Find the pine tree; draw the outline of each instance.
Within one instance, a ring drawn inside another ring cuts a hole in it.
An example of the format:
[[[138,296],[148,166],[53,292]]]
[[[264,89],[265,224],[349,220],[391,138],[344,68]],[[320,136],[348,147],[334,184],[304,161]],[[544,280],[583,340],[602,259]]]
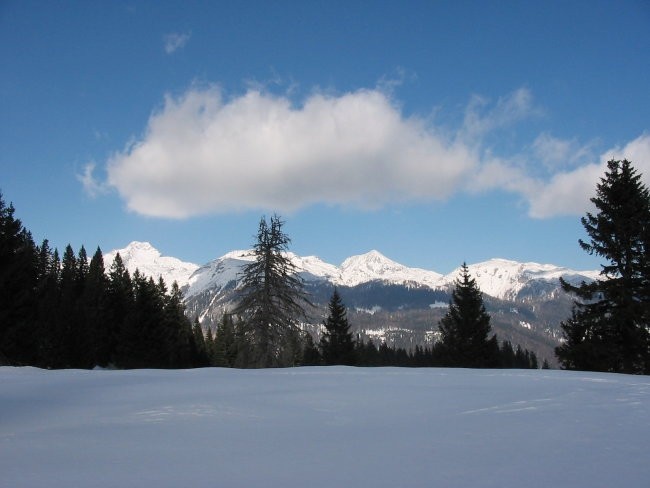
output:
[[[238,355],[238,340],[236,332],[236,328],[231,314],[224,314],[220,323],[217,328],[213,342],[213,365],[219,367],[235,367]]]
[[[91,347],[88,328],[88,323],[85,318],[85,312],[83,302],[83,297],[85,290],[87,277],[89,269],[87,254],[83,244],[76,257],[74,270],[75,274],[73,294],[71,298],[72,302],[72,313],[69,324],[70,328],[70,343],[68,348],[70,356],[69,361],[69,366],[75,368],[89,368],[91,360],[88,356]]]
[[[562,323],[565,342],[555,350],[563,368],[630,373],[650,373],[650,313],[650,275],[648,252],[650,221],[650,193],[641,181],[641,177],[627,160],[620,161],[612,160],[608,162],[608,170],[596,188],[596,196],[591,199],[597,210],[597,214],[588,213],[581,220],[590,240],[578,242],[584,251],[606,259],[601,271],[601,279],[591,283],[574,286],[562,280],[563,290],[575,294],[578,298],[571,318]]]
[[[119,357],[120,341],[122,337],[122,331],[126,324],[127,320],[131,313],[134,303],[133,284],[129,273],[125,266],[119,253],[117,253],[110,268],[109,273],[107,300],[107,319],[108,329],[107,334],[109,339],[104,350],[100,354],[99,358],[100,364],[105,362],[109,364],[117,365],[119,361]]]
[[[336,288],[335,288],[328,306],[329,310],[329,314],[324,323],[325,331],[320,341],[320,346],[324,364],[329,365],[352,365],[356,364],[356,356],[353,335],[350,331],[350,326],[347,319],[346,309]]]
[[[110,339],[107,318],[108,311],[107,307],[108,279],[105,272],[103,256],[100,248],[98,247],[89,264],[85,285],[81,299],[81,309],[83,325],[82,338],[85,345],[85,351],[81,357],[85,367],[92,367],[96,365],[104,367],[109,364],[109,355],[107,349]]]
[[[316,366],[322,364],[322,358],[320,352],[318,348],[314,342],[312,337],[309,333],[305,333],[304,344],[302,363],[303,366]]]
[[[58,319],[59,299],[60,291],[59,287],[60,273],[60,258],[57,250],[50,251],[48,240],[44,240],[39,250],[38,279],[37,295],[36,324],[35,330],[39,338],[37,345],[37,365],[43,367],[54,367],[57,355],[56,351],[57,331],[56,326]]]
[[[160,324],[160,329],[159,333],[163,342],[162,351],[165,357],[163,361],[164,367],[185,368],[199,365],[198,348],[191,322],[186,316],[182,293],[176,281],[174,281],[170,293],[166,296],[164,291],[164,280],[160,278],[158,288],[164,303],[163,318]],[[203,337],[201,332],[201,343],[204,349]]]
[[[299,321],[305,317],[304,305],[310,304],[304,291],[304,284],[297,274],[297,269],[286,254],[291,239],[281,230],[284,223],[278,216],[272,216],[269,226],[265,218],[261,219],[253,252],[255,260],[244,267],[241,282],[241,300],[233,312],[242,317],[241,331],[243,339],[239,364],[246,367],[290,366],[289,357],[283,350],[290,346],[294,333],[299,332]]]
[[[194,343],[196,347],[195,356],[196,357],[195,366],[201,367],[210,366],[210,359],[208,349],[208,345],[212,340],[211,332],[208,337],[209,343],[204,335],[203,330],[197,317],[193,323],[192,330],[194,339]]]
[[[35,348],[33,347],[35,339],[33,322],[35,313],[38,260],[38,252],[31,235],[22,225],[21,221],[13,216],[15,211],[13,205],[6,206],[0,192],[0,360],[14,364],[32,364],[35,359]]]
[[[151,278],[147,279],[136,269],[132,277],[133,289],[133,304],[124,324],[120,330],[117,352],[118,358],[117,365],[126,368],[159,368],[168,367],[169,361],[168,337],[164,328],[164,303],[160,288],[156,284]]]
[[[65,368],[76,367],[75,346],[77,340],[74,336],[77,317],[76,309],[77,295],[77,261],[74,251],[69,243],[65,249],[61,262],[61,267],[59,283],[59,300],[55,318],[53,322],[53,348],[50,366],[54,368]]]
[[[208,327],[205,337],[206,354],[207,356],[208,366],[216,366],[215,342],[211,327]],[[195,320],[195,327],[198,322],[198,316]]]
[[[470,275],[466,264],[464,263],[461,269],[460,278],[456,280],[448,312],[440,321],[439,328],[441,339],[439,350],[445,365],[455,367],[487,367],[493,365],[495,361],[493,348],[488,340],[488,336],[491,330],[489,315],[486,311],[483,302],[482,294],[475,281]]]

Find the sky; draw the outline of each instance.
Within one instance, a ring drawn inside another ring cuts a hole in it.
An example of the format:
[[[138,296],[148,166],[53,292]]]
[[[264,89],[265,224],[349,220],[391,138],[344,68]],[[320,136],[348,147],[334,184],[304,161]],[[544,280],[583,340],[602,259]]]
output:
[[[374,249],[405,265],[448,273],[463,262],[475,263],[495,257],[560,265],[578,269],[597,269],[602,261],[581,251],[577,240],[586,237],[581,223],[607,160],[628,158],[650,184],[650,3],[646,0],[605,1],[445,1],[209,2],[106,1],[54,2],[1,0],[0,4],[0,191],[38,243],[47,237],[52,246],[110,250],[124,247],[133,240],[148,241],[164,254],[201,265],[234,249],[251,247],[261,216],[281,215],[297,255],[315,255],[333,264]]]

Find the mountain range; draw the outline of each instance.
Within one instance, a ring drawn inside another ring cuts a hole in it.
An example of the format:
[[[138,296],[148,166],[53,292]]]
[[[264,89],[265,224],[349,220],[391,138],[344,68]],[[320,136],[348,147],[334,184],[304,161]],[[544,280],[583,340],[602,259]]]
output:
[[[326,314],[326,305],[334,286],[339,290],[347,306],[350,323],[361,337],[390,342],[394,345],[404,347],[430,343],[435,338],[438,321],[445,313],[454,283],[459,276],[460,268],[444,275],[430,270],[405,267],[374,250],[365,254],[349,257],[339,266],[328,263],[315,256],[302,257],[291,253],[286,253],[298,271],[316,308],[310,311],[309,325],[318,333],[318,326]],[[559,323],[570,315],[572,300],[559,287],[559,277],[573,283],[598,279],[599,271],[577,271],[549,264],[525,263],[502,259],[492,259],[484,262],[468,265],[469,271],[484,295],[486,306],[492,317],[492,324],[499,337],[536,351],[540,356],[552,360],[552,350],[560,337]],[[161,255],[150,243],[132,242],[126,248],[112,251],[104,256],[107,269],[118,252],[130,272],[138,271],[156,279],[160,276],[169,284],[176,280],[184,293],[188,314],[199,317],[204,327],[215,327],[223,313],[233,306],[236,299],[238,278],[244,265],[255,258],[250,250],[232,251],[202,266]]]

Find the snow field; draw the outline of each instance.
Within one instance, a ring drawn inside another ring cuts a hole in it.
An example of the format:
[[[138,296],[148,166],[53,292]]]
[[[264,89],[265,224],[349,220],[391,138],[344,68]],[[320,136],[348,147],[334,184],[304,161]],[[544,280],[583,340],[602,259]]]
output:
[[[197,370],[61,371],[0,367],[0,488],[41,487],[341,487],[646,487],[650,472],[647,456],[650,446],[650,377],[557,371],[547,371],[318,367],[264,370],[201,369]]]

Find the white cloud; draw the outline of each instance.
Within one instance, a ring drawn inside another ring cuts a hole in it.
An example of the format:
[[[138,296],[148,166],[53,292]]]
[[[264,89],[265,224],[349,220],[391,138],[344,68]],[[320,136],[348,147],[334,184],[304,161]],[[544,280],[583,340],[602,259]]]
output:
[[[82,183],[83,188],[87,195],[93,198],[99,195],[106,193],[107,189],[106,185],[99,181],[94,176],[94,171],[96,166],[94,162],[92,162],[85,165],[83,173],[76,175],[78,180]]]
[[[167,54],[171,54],[175,52],[185,46],[191,37],[191,33],[173,33],[169,34],[164,37],[164,49]]]
[[[533,106],[531,93],[522,88],[491,105],[475,96],[466,111],[463,125],[454,132],[434,125],[419,117],[405,117],[387,90],[368,89],[337,95],[314,93],[297,106],[288,96],[273,95],[261,88],[251,87],[242,95],[226,99],[216,86],[204,89],[192,88],[179,97],[167,96],[161,109],[151,115],[143,136],[110,158],[106,166],[107,182],[99,182],[93,177],[94,164],[89,165],[79,179],[89,194],[96,194],[111,186],[122,196],[130,210],[149,216],[183,218],[195,215],[253,209],[287,212],[318,203],[374,208],[397,202],[423,202],[443,199],[460,192],[506,191],[520,196],[529,209],[529,216],[537,218],[584,214],[609,158],[629,158],[642,173],[647,184],[650,179],[650,134],[645,134],[623,146],[610,149],[599,158],[592,156],[594,143],[580,144],[575,139],[563,140],[543,132],[518,154],[495,156],[485,142],[486,135],[541,111]]]
[[[575,138],[571,139],[559,139],[545,132],[537,136],[532,146],[533,153],[548,170],[555,171],[560,168],[584,164],[593,159],[593,152],[594,140],[590,143],[582,145]]]
[[[460,135],[465,139],[472,140],[492,131],[512,124],[541,111],[533,105],[533,96],[527,88],[521,88],[506,96],[499,98],[493,108],[488,99],[474,94],[466,109],[463,126]]]
[[[642,181],[650,187],[650,134],[644,134],[622,147],[614,148],[605,152],[598,163],[585,164],[573,170],[557,173],[547,183],[542,183],[533,191],[522,191],[530,203],[530,215],[534,217],[545,218],[561,215],[570,215],[583,214],[591,208],[590,198],[594,195],[596,186],[605,173],[607,160],[616,159],[628,159],[642,175]]]
[[[405,118],[386,94],[378,90],[362,90],[337,96],[313,94],[300,106],[294,106],[288,98],[254,90],[225,101],[217,87],[203,90],[192,89],[179,98],[167,97],[161,111],[151,116],[144,138],[112,157],[108,164],[108,183],[122,195],[131,210],[151,216],[184,217],[196,214],[244,209],[269,209],[289,211],[314,203],[349,204],[365,207],[377,207],[389,202],[442,199],[459,189],[468,174],[474,171],[478,162],[474,153],[465,145],[446,140],[417,118]]]

